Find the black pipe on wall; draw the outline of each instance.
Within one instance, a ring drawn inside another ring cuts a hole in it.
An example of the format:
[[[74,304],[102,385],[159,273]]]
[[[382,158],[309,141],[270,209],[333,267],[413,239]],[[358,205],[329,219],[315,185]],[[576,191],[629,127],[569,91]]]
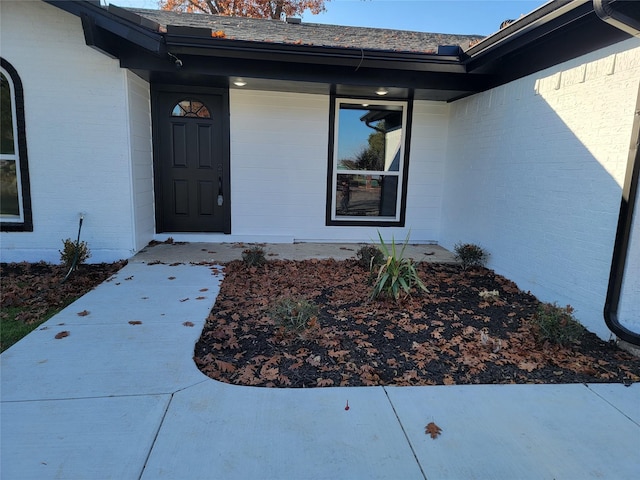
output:
[[[640,346],[640,332],[631,331],[620,323],[618,312],[628,252],[637,194],[640,169],[640,87],[639,87],[631,138],[631,142],[618,220],[607,293],[604,308],[604,319],[607,326],[619,339],[634,345]],[[628,2],[624,7],[624,12],[617,9],[623,4],[614,0],[593,0],[595,12],[602,20],[632,35],[640,37],[640,2]]]

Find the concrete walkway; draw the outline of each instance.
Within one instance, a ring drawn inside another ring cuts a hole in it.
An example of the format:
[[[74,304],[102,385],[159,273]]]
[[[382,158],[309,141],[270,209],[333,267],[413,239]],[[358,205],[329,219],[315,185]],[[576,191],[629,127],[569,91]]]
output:
[[[90,292],[1,355],[1,479],[357,479],[640,479],[640,385],[530,385],[276,389],[234,386],[217,382],[199,373],[192,360],[193,348],[218,293],[222,270],[205,265],[144,264],[152,258],[139,255],[111,279]],[[435,421],[444,431],[435,441],[424,433],[425,424]],[[65,338],[54,338],[61,331],[69,332]]]

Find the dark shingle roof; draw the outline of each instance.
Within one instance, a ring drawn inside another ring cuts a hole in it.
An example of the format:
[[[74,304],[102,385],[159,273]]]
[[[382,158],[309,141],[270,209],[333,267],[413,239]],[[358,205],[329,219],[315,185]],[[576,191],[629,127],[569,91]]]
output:
[[[126,10],[165,26],[190,26],[210,29],[214,32],[224,32],[224,38],[236,40],[297,45],[309,45],[325,47],[350,48],[396,52],[435,53],[439,45],[458,45],[466,50],[471,43],[484,37],[477,35],[456,35],[358,27],[340,26],[309,23],[289,23],[277,20],[221,16],[202,14],[192,14],[169,11],[128,8]]]

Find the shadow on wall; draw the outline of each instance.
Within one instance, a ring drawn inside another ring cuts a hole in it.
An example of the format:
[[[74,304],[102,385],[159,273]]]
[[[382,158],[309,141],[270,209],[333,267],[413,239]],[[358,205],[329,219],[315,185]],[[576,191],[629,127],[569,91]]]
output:
[[[640,75],[640,47],[623,53],[624,47],[637,47],[637,41],[631,40],[552,70],[530,76],[484,93],[456,102],[452,106],[443,209],[443,246],[450,248],[456,241],[469,241],[481,244],[491,252],[491,267],[517,282],[521,289],[530,291],[542,300],[572,305],[583,324],[603,338],[609,338],[610,332],[604,323],[603,314],[616,229]],[[629,280],[633,275],[627,267],[621,304],[640,305],[640,284]],[[640,240],[635,235],[629,250],[640,251]],[[634,331],[640,331],[636,313]],[[634,315],[627,307],[623,315]],[[469,142],[460,142],[460,138],[473,139]]]

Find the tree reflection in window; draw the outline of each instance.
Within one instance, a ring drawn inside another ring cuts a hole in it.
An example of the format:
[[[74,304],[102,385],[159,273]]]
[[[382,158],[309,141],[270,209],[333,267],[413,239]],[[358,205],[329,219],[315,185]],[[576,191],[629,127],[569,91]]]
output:
[[[400,186],[403,173],[405,102],[381,102],[375,105],[364,104],[346,100],[338,100],[336,106],[335,130],[336,134],[332,176],[333,182],[331,220],[399,222],[401,217]]]
[[[201,102],[196,100],[183,100],[175,105],[172,111],[172,116],[175,117],[202,118],[211,118],[209,111],[205,105]]]
[[[28,165],[25,130],[23,86],[18,74],[14,67],[7,61],[0,57],[0,231],[33,231],[31,208]]]

